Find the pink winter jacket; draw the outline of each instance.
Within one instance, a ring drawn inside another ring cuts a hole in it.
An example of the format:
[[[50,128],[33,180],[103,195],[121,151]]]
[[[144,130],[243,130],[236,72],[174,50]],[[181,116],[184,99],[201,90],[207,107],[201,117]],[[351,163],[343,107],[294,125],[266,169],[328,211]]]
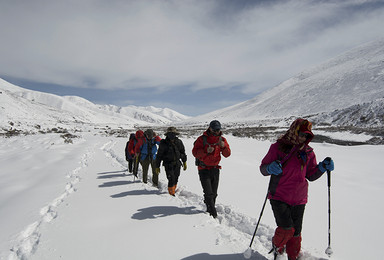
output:
[[[269,186],[268,198],[271,199],[282,201],[292,206],[306,204],[308,195],[308,184],[307,180],[312,181],[317,180],[323,173],[318,168],[315,155],[312,148],[306,144],[302,150],[293,152],[287,159],[287,154],[286,154],[278,149],[279,145],[277,142],[270,146],[269,151],[263,159],[259,169],[264,176],[270,175],[266,169],[268,164],[269,164],[276,160],[280,161],[284,160],[282,174],[278,175],[271,175]]]

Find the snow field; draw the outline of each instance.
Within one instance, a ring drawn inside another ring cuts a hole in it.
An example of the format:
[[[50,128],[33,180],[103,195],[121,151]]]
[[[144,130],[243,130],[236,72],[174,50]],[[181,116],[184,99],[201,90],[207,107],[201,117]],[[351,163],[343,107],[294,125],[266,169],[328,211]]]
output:
[[[268,179],[259,173],[258,166],[271,143],[247,138],[227,137],[233,153],[229,158],[223,158],[219,194],[217,201],[218,218],[214,219],[205,213],[202,192],[191,151],[194,138],[182,138],[188,155],[188,170],[181,172],[176,197],[168,196],[167,183],[163,168],[161,168],[159,189],[151,186],[151,179],[146,185],[127,172],[127,163],[124,156],[125,139],[85,134],[73,144],[64,144],[62,139],[54,135],[40,135],[5,139],[0,145],[1,160],[0,199],[1,229],[1,259],[193,259],[244,259],[243,253],[248,247],[266,195]],[[332,259],[375,259],[380,239],[379,235],[383,230],[378,212],[384,212],[381,204],[383,179],[379,167],[379,162],[384,150],[383,146],[342,147],[328,144],[313,144],[318,161],[330,155],[335,161],[336,169],[332,176],[332,248],[334,252]],[[304,259],[328,259],[324,252],[327,247],[327,192],[326,179],[324,175],[319,181],[310,183],[309,200],[304,217],[303,232]],[[275,226],[271,210],[268,201],[253,244],[251,259],[273,259],[268,253]],[[355,248],[363,248],[367,250],[351,250]]]

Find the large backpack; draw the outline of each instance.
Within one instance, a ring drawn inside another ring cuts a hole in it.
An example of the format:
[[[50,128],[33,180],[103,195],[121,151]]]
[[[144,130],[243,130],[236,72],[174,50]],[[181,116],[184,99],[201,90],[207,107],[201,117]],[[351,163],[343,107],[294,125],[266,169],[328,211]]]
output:
[[[129,151],[129,146],[132,141],[133,143],[133,147],[136,145],[137,141],[136,136],[135,138],[135,134],[131,134],[129,139],[127,143],[126,142],[125,153],[127,159],[131,159],[132,157]]]

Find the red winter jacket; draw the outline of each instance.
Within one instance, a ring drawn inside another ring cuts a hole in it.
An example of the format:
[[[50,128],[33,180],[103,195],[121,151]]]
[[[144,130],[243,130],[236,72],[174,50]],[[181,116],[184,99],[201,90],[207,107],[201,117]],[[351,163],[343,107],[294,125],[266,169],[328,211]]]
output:
[[[134,147],[130,147],[127,149],[131,149],[133,150],[135,154],[139,154],[140,152],[140,147],[143,142],[144,136],[144,132],[141,130],[137,130],[139,131],[136,131],[135,137],[137,141],[136,140],[136,144],[134,144]]]
[[[194,144],[192,151],[193,156],[203,162],[205,166],[198,165],[198,170],[204,169],[221,168],[219,164],[221,157],[221,153],[225,157],[230,157],[231,151],[229,145],[226,139],[223,137],[221,131],[218,137],[210,133],[209,129],[204,132],[202,136],[198,137]],[[208,154],[206,149],[211,146],[214,147],[214,151]],[[220,147],[218,143],[220,139],[224,142],[224,147]],[[204,144],[203,136],[207,136],[207,141],[205,145]]]
[[[130,159],[134,157],[135,153],[134,149],[135,145],[136,141],[137,142],[135,138],[135,134],[131,134],[128,142],[127,143],[125,150],[125,154],[127,159]]]

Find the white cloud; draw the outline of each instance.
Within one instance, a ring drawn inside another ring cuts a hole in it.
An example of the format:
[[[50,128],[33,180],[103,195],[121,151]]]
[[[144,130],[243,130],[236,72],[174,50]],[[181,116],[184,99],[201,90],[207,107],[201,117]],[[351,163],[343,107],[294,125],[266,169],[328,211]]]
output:
[[[249,6],[245,9],[238,8],[232,12],[222,6],[223,1],[113,1],[82,1],[7,1],[0,3],[0,24],[5,25],[0,27],[1,42],[0,55],[0,74],[43,82],[82,87],[94,87],[106,89],[148,87],[166,88],[189,85],[197,89],[201,89],[221,86],[225,87],[239,85],[246,86],[241,90],[251,94],[272,86],[310,66],[317,64],[361,43],[383,37],[384,33],[380,21],[384,14],[384,5],[373,1],[363,6],[356,6],[360,1],[332,1],[293,1]],[[377,8],[364,7],[368,5],[377,4]]]

